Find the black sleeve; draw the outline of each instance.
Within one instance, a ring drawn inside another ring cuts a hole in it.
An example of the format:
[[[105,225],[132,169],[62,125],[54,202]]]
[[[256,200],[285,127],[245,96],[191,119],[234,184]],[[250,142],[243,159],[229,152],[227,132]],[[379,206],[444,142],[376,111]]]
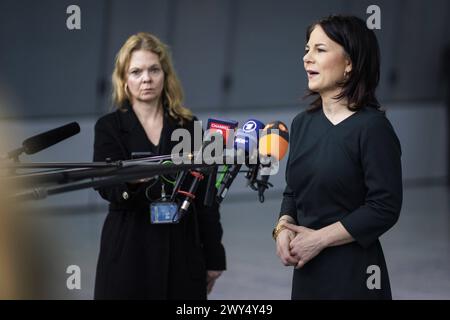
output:
[[[106,117],[96,121],[95,127],[94,144],[94,150],[93,161],[105,161],[108,157],[112,161],[123,160],[127,159],[124,151],[121,147],[120,142],[115,132],[113,127]],[[143,198],[144,192],[142,187],[131,187],[125,182],[116,185],[96,188],[94,189],[98,191],[102,198],[110,202],[131,204]],[[128,200],[123,197],[125,192],[128,196]]]
[[[284,215],[288,215],[292,217],[296,223],[298,223],[297,218],[297,212],[295,198],[295,194],[294,192],[287,183],[287,178],[289,174],[289,165],[291,157],[294,149],[290,147],[289,150],[288,160],[287,160],[285,176],[286,182],[286,186],[283,195],[279,217],[280,219]],[[294,130],[296,119],[294,119],[291,126],[290,140],[296,139],[294,135]]]
[[[361,133],[360,142],[360,146],[361,162],[364,174],[365,183],[367,190],[365,204],[342,219],[341,222],[345,228],[360,245],[364,247],[368,247],[395,224],[399,217],[402,203],[402,183],[401,160],[401,150],[400,143],[391,125],[385,116],[380,116],[372,120]]]
[[[205,257],[207,270],[221,271],[226,269],[226,259],[225,250],[222,241],[223,231],[220,219],[219,205],[216,200],[216,189],[214,186],[214,199],[213,204],[210,208],[204,205],[204,198],[206,194],[206,190],[208,177],[206,174],[204,178],[201,182],[196,193],[195,206],[197,213],[199,225],[200,240],[201,240]],[[188,128],[192,135],[194,134],[194,122],[199,120],[195,117],[194,117]],[[191,150],[196,151],[194,141],[192,141]]]
[[[286,185],[283,195],[279,217],[280,219],[283,215],[287,215],[291,216],[297,223],[297,212],[295,200],[295,195],[294,193],[288,185]]]
[[[195,198],[193,204],[198,223],[198,231],[204,254],[207,270],[214,270],[218,271],[226,269],[226,265],[225,250],[222,241],[223,230],[220,220],[219,205],[215,200],[210,208],[204,205],[208,176],[206,173],[204,179],[200,182],[195,194]],[[194,122],[199,120],[194,116],[193,120],[187,123],[184,128],[189,131],[192,137],[194,137]],[[192,138],[191,143],[191,149],[194,153],[200,150],[195,150],[195,144]],[[216,193],[216,189],[214,185],[214,190]],[[214,201],[216,197],[214,193]]]
[[[213,201],[214,205],[210,207],[204,206],[204,197],[206,192],[207,176],[205,178],[199,186],[195,200],[195,204],[198,216],[200,238],[202,243],[206,261],[206,266],[207,270],[226,270],[226,265],[225,250],[222,241],[223,229],[220,220],[220,216],[219,205],[217,201]]]

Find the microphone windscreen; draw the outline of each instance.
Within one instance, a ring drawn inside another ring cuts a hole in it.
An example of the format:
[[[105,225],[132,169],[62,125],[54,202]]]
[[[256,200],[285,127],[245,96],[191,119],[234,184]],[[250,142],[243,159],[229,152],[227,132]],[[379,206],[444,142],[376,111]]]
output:
[[[220,132],[224,140],[223,139],[224,146],[227,145],[229,133],[231,129],[233,132],[237,127],[238,126],[238,122],[233,120],[227,120],[221,119],[209,118],[208,120],[207,127],[207,131],[212,132],[210,133],[216,132]]]
[[[244,151],[246,155],[252,155],[257,152],[259,141],[259,136],[260,130],[264,129],[264,125],[261,121],[254,119],[249,119],[243,124],[242,128],[238,129],[235,136],[235,142],[234,146],[236,150],[240,150]]]
[[[58,143],[61,141],[66,139],[79,133],[81,128],[77,122],[73,122],[68,124],[34,136],[23,141],[22,145],[26,154],[33,154],[38,152],[49,147]]]
[[[263,131],[259,140],[259,152],[260,156],[273,157],[278,160],[283,159],[287,152],[289,143],[289,135],[287,127],[283,122],[279,121],[275,121],[266,125]]]

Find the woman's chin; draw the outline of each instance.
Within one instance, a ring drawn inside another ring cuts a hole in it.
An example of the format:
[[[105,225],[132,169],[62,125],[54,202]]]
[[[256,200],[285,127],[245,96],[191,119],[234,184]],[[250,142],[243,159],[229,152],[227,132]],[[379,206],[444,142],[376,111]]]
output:
[[[140,96],[138,100],[145,103],[151,103],[155,101],[156,99],[157,101],[159,97],[157,97],[153,95],[142,95],[144,96]]]
[[[319,89],[318,91],[319,88],[316,86],[312,85],[308,85],[308,89],[313,92],[316,93],[318,93]]]

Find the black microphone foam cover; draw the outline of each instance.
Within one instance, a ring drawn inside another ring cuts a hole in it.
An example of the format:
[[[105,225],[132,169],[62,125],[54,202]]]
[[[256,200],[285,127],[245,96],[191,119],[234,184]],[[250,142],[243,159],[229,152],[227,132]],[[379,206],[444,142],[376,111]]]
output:
[[[81,128],[77,122],[73,122],[68,124],[37,135],[27,139],[22,143],[23,149],[26,154],[33,154],[56,144],[63,140],[64,140],[79,133]]]

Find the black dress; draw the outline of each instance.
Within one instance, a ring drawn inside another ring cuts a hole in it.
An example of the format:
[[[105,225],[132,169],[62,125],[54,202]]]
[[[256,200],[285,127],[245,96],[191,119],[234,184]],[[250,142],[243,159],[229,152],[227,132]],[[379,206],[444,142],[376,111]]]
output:
[[[281,207],[280,215],[288,214],[294,218],[298,225],[317,230],[339,221],[356,241],[345,245],[326,248],[300,269],[294,269],[292,292],[292,299],[392,299],[388,273],[382,249],[378,238],[395,224],[398,219],[401,207],[402,199],[401,150],[399,141],[389,121],[382,112],[370,107],[364,107],[335,126],[324,115],[322,108],[314,111],[305,111],[296,116],[292,123],[291,130],[290,149],[286,172],[286,186]],[[375,280],[371,276],[376,275],[372,266],[379,268],[380,284],[374,287]]]
[[[221,242],[222,232],[218,204],[211,207],[202,206],[206,184],[202,182],[196,194],[197,198],[188,212],[178,224],[151,225],[149,210],[150,202],[161,197],[161,184],[154,185],[145,196],[145,191],[148,185],[144,184],[134,189],[126,183],[97,189],[101,196],[109,202],[109,211],[102,230],[100,250],[97,267],[94,298],[99,299],[206,299],[206,270],[225,270],[225,252]],[[154,146],[147,137],[145,131],[132,109],[129,105],[126,112],[118,111],[108,114],[99,119],[95,126],[94,161],[117,160],[130,159],[133,152],[151,152],[164,155],[171,154],[172,149],[177,142],[171,142],[171,133],[181,126],[165,111],[161,136],[159,146]],[[193,135],[193,120],[182,126]],[[170,185],[166,185],[166,193],[171,194]],[[123,196],[125,191],[128,195],[127,200]]]

